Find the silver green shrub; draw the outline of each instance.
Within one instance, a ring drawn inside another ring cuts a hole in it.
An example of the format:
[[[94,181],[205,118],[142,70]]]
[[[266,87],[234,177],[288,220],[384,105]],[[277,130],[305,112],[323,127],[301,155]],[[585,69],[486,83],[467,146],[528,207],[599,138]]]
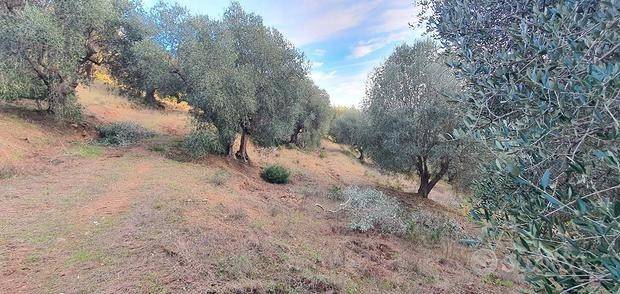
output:
[[[354,230],[365,232],[371,230],[377,230],[383,233],[402,235],[406,232],[407,225],[405,221],[406,212],[396,200],[386,196],[383,192],[370,188],[366,188],[354,186],[350,186],[342,190],[342,195],[341,199],[347,199],[341,205],[342,209],[346,212],[350,219],[349,227]]]
[[[104,145],[123,146],[129,146],[137,143],[140,141],[154,136],[154,133],[146,129],[137,123],[131,122],[116,122],[110,124],[102,125],[97,128],[100,137],[99,142]]]

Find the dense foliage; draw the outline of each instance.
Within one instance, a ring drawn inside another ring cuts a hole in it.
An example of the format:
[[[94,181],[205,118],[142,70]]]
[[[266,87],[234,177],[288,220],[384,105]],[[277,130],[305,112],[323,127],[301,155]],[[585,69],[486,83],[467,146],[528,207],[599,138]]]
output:
[[[100,137],[99,142],[104,145],[125,146],[129,146],[137,143],[144,139],[152,137],[154,133],[146,129],[140,125],[133,122],[114,122],[116,123],[105,124],[97,127]]]
[[[199,120],[211,123],[217,127],[222,143],[226,148],[229,155],[233,154],[232,146],[237,133],[241,133],[241,144],[236,156],[243,161],[248,161],[247,148],[250,136],[258,146],[272,146],[289,142],[292,134],[307,130],[311,137],[307,140],[316,142],[327,117],[322,109],[326,108],[327,96],[313,85],[306,89],[304,83],[311,83],[307,75],[307,62],[302,54],[276,30],[265,26],[260,16],[245,12],[238,3],[233,3],[224,14],[223,21],[214,21],[198,16],[190,22],[193,34],[182,40],[179,49],[180,73],[187,85],[186,99],[190,105],[196,108],[196,114]],[[307,117],[301,119],[300,111],[305,112]],[[310,116],[315,114],[318,118],[314,119]],[[301,123],[302,129],[297,128]]]
[[[302,148],[313,149],[319,146],[321,138],[327,134],[333,114],[330,104],[329,96],[326,91],[319,88],[310,79],[303,79],[298,89],[301,100],[299,104],[300,109],[297,111],[293,131],[290,137],[289,144],[294,144]]]
[[[155,98],[156,93],[161,97],[170,96],[178,97],[183,91],[185,86],[178,72],[177,56],[179,43],[186,31],[186,23],[190,17],[189,12],[184,8],[176,4],[169,4],[159,1],[147,12],[140,5],[131,5],[125,8],[122,20],[122,26],[123,38],[119,38],[112,46],[113,54],[107,63],[112,75],[120,85],[123,91],[133,97],[140,97],[146,105],[161,106]]]
[[[216,130],[206,127],[202,127],[204,128],[199,128],[189,133],[182,143],[183,148],[189,153],[192,157],[197,158],[203,157],[209,154],[222,154],[225,152],[223,147],[220,143]]]
[[[285,184],[289,182],[290,172],[284,167],[280,165],[272,165],[267,167],[262,171],[261,176],[264,180],[270,183],[279,184]]]
[[[106,45],[114,38],[119,24],[118,6],[123,1],[74,0],[76,1],[11,1],[3,4],[0,8],[0,98],[5,99],[27,98],[46,102],[48,111],[60,117],[74,117],[78,110],[75,106],[75,89],[78,83],[87,81],[92,65],[101,63],[106,51]]]
[[[460,99],[469,110],[467,131],[491,148],[497,160],[489,168],[489,176],[480,182],[476,190],[477,201],[487,220],[501,228],[515,240],[515,253],[533,285],[548,292],[565,291],[595,292],[605,290],[617,293],[620,286],[620,165],[618,159],[620,128],[620,78],[620,2],[588,0],[522,1],[488,0],[477,1],[449,0],[430,0],[423,4],[433,10],[426,19],[430,29],[455,58],[452,66],[467,86]]]
[[[365,159],[364,152],[365,136],[367,128],[366,124],[367,121],[362,112],[355,108],[336,108],[334,112],[334,116],[330,126],[329,134],[337,143],[350,145],[353,149],[359,153],[359,159],[363,161]]]
[[[459,86],[452,73],[438,54],[438,48],[432,41],[426,40],[399,46],[383,65],[377,68],[370,77],[367,94],[364,103],[364,111],[368,118],[364,145],[367,152],[379,166],[395,171],[407,173],[417,173],[419,177],[419,185],[418,194],[427,198],[432,189],[448,172],[452,168],[459,167],[454,163],[473,155],[465,150],[469,143],[463,140],[458,140],[448,137],[460,121],[460,109],[449,103],[447,96],[457,93]],[[476,165],[465,168],[475,169]]]

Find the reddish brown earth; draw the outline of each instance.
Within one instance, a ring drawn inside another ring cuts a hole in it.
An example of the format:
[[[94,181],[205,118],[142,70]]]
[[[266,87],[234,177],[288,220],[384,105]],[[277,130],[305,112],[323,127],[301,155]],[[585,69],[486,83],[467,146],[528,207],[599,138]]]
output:
[[[22,106],[0,105],[0,166],[6,175],[0,178],[0,293],[164,293],[168,292],[211,293],[315,292],[332,293],[495,293],[517,292],[525,288],[516,275],[498,272],[501,283],[492,282],[472,268],[471,256],[477,251],[447,239],[431,244],[378,233],[359,233],[348,230],[346,216],[325,212],[315,204],[331,209],[339,205],[325,196],[333,186],[362,185],[379,186],[411,208],[433,210],[455,219],[474,232],[476,228],[467,222],[459,207],[461,200],[444,182],[436,189],[429,200],[420,199],[406,192],[415,190],[415,182],[402,176],[384,174],[370,166],[361,164],[350,155],[345,147],[324,140],[322,154],[289,149],[251,149],[252,166],[248,166],[218,157],[211,157],[195,162],[177,161],[169,154],[176,141],[190,129],[186,112],[142,109],[110,93],[99,83],[92,88],[80,88],[79,95],[87,116],[87,125],[60,126]],[[101,147],[91,142],[94,137],[93,125],[102,121],[135,121],[161,134],[133,148]],[[260,179],[260,167],[278,162],[293,171],[292,183],[285,185],[268,184]]]

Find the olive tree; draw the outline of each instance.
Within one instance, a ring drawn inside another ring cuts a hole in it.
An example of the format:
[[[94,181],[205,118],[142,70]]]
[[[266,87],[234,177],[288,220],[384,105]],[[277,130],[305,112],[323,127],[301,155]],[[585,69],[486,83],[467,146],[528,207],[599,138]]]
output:
[[[289,142],[303,148],[311,149],[319,146],[321,138],[327,133],[331,119],[333,115],[330,103],[329,94],[315,85],[309,78],[302,80],[298,88],[300,98],[299,107],[291,136]]]
[[[87,80],[89,76],[89,69],[92,64],[101,64],[107,41],[115,35],[118,17],[116,11],[115,2],[107,0],[99,1],[89,0],[59,1],[5,1],[0,9],[0,65],[3,71],[0,77],[0,92],[4,98],[29,98],[47,101],[48,111],[59,116],[74,114],[75,109],[75,89],[79,83]]]
[[[446,138],[458,124],[460,119],[458,108],[450,104],[446,96],[458,92],[458,84],[451,71],[443,62],[438,53],[438,48],[433,41],[425,40],[408,45],[404,44],[396,48],[389,58],[371,74],[364,104],[364,110],[368,116],[367,139],[365,147],[370,157],[379,165],[387,169],[407,173],[417,173],[419,180],[418,194],[423,197],[427,197],[433,188],[448,172],[451,167],[455,167],[454,162],[461,159],[461,141]]]
[[[452,64],[457,74],[467,86],[459,97],[468,111],[466,132],[484,143],[494,152],[495,162],[489,168],[489,176],[480,181],[475,194],[486,219],[514,239],[514,251],[530,282],[538,289],[548,292],[618,292],[620,283],[620,167],[618,159],[620,128],[618,119],[620,112],[620,26],[620,4],[616,1],[585,0],[519,1],[491,0],[474,1],[452,0],[429,0],[422,3],[429,11],[426,21],[431,32],[439,38],[447,52],[456,57]]]
[[[237,134],[241,132],[242,127],[250,124],[249,120],[252,113],[256,112],[255,86],[251,81],[251,73],[248,67],[236,67],[237,55],[234,46],[234,38],[226,29],[222,22],[214,21],[201,17],[197,17],[189,23],[195,33],[195,37],[184,39],[179,48],[179,64],[182,69],[181,75],[186,83],[186,95],[185,99],[194,109],[194,114],[199,121],[213,124],[217,129],[220,141],[228,156],[234,156],[233,144]]]
[[[155,98],[156,94],[163,96],[179,96],[184,90],[184,83],[178,73],[178,47],[186,28],[186,23],[190,16],[186,9],[176,4],[170,4],[160,1],[147,12],[139,5],[135,5],[126,9],[122,19],[122,35],[115,44],[113,59],[108,62],[111,74],[119,83],[123,91],[131,96],[141,98],[145,104],[158,107],[162,107]]]
[[[238,3],[234,3],[226,10],[222,21],[213,21],[200,17],[193,21],[193,34],[181,42],[179,55],[180,73],[187,85],[187,101],[197,109],[198,118],[215,125],[230,156],[236,133],[241,133],[241,144],[236,154],[239,159],[248,161],[247,147],[250,135],[259,146],[270,146],[286,142],[291,134],[299,109],[298,105],[301,99],[296,87],[300,80],[307,78],[307,63],[301,53],[276,30],[265,26],[260,16],[245,12]]]
[[[365,160],[364,150],[366,129],[367,127],[367,120],[362,112],[355,108],[343,108],[339,107],[339,108],[334,109],[334,116],[330,126],[329,134],[337,143],[350,145],[359,155],[358,159],[361,161]]]

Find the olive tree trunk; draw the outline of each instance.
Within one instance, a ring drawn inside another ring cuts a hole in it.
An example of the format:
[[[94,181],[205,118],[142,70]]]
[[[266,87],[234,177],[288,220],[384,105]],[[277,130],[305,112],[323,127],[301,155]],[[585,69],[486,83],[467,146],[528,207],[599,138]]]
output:
[[[417,164],[417,168],[419,176],[419,187],[417,193],[418,195],[423,197],[427,199],[431,191],[442,177],[447,173],[449,165],[448,159],[444,158],[441,161],[439,170],[435,174],[431,174],[428,168],[426,157],[418,156]]]
[[[247,129],[243,129],[241,137],[239,150],[237,151],[236,155],[237,159],[238,159],[246,163],[249,162],[249,157],[247,152],[247,148],[249,137],[249,133]]]

